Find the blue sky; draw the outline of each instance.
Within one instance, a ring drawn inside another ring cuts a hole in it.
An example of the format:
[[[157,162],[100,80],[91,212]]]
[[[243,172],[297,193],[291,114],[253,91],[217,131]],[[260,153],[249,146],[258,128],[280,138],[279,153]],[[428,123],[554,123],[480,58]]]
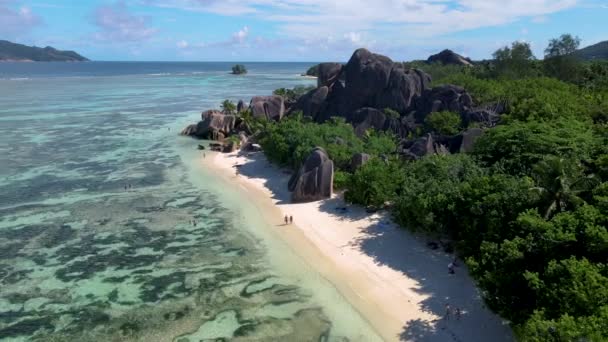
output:
[[[489,58],[493,51],[515,40],[530,42],[537,57],[541,57],[549,39],[569,32],[582,38],[582,46],[608,39],[608,0],[117,0],[0,0],[0,38],[26,44],[76,50],[92,60],[213,61],[347,61],[355,48],[364,47],[397,60],[421,59],[446,47],[475,59]]]

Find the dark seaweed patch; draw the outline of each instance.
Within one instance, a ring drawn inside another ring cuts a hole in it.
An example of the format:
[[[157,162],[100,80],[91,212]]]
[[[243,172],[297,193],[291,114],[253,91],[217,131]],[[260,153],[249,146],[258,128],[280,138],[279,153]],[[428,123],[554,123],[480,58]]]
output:
[[[125,322],[119,327],[119,331],[122,336],[128,336],[133,335],[137,333],[141,330],[141,328],[138,323],[134,322]]]
[[[128,276],[122,276],[120,277],[108,277],[104,279],[103,280],[104,283],[121,283],[130,277]],[[150,272],[152,271],[147,271]]]
[[[257,324],[244,324],[246,325],[241,325],[234,333],[234,337],[244,337],[249,335],[255,332]]]
[[[31,273],[33,271],[29,270],[21,270],[19,271],[13,272],[3,278],[2,283],[7,285],[10,284],[14,284],[18,282],[27,278],[27,274]]]
[[[26,335],[32,335],[41,329],[48,330],[53,330],[54,328],[52,321],[50,317],[41,317],[43,318],[29,319],[23,320],[17,323],[0,330],[0,337],[14,337]]]
[[[179,286],[173,287],[172,291],[177,294],[185,293],[189,292],[184,283],[186,272],[176,272],[171,274],[150,279],[145,280],[142,287],[143,289],[140,294],[140,299],[145,302],[156,302],[164,299],[175,298],[173,294],[163,294],[168,288],[170,286],[179,282]]]

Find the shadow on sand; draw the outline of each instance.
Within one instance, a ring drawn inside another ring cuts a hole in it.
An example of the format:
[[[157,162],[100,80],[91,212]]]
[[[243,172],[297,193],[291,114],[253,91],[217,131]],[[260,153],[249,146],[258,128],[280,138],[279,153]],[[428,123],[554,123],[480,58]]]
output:
[[[486,308],[480,295],[462,262],[458,262],[455,274],[449,274],[447,266],[454,256],[439,249],[433,250],[426,245],[427,239],[405,231],[394,225],[386,212],[369,213],[363,208],[346,204],[340,197],[320,201],[319,209],[339,220],[357,221],[371,217],[373,223],[366,228],[361,238],[351,242],[351,246],[372,258],[376,264],[389,267],[416,281],[418,286],[409,289],[427,298],[419,304],[421,309],[440,318],[432,322],[421,320],[412,320],[404,323],[403,330],[396,338],[402,341],[489,341],[498,342],[514,340],[509,326]],[[286,171],[270,165],[262,153],[247,154],[249,161],[237,167],[241,175],[264,180],[266,186],[272,193],[273,198],[280,204],[290,204],[290,194],[286,186],[291,175]],[[458,321],[454,313],[456,308],[460,308],[463,313]],[[451,316],[446,318],[446,303],[451,307]]]

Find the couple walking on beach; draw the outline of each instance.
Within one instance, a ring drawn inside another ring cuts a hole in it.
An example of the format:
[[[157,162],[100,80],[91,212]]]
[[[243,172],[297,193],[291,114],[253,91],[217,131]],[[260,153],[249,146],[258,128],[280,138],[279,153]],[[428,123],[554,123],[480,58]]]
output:
[[[285,215],[284,220],[286,225],[294,223],[293,222],[293,216],[291,216]]]

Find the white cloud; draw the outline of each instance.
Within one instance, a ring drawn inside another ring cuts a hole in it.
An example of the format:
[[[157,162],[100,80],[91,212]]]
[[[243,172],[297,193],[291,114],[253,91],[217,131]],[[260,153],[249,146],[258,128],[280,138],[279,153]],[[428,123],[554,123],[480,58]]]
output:
[[[264,20],[278,23],[282,33],[292,37],[325,37],[329,35],[343,36],[353,32],[374,32],[378,26],[394,37],[429,37],[466,30],[507,24],[522,18],[540,17],[575,6],[581,0],[372,0],[195,0],[146,0],[146,3],[166,7],[174,7],[194,11],[200,11],[232,16],[245,15],[252,15]]]
[[[120,42],[134,42],[147,40],[153,36],[158,30],[154,28],[149,27],[145,17],[136,15],[131,13],[124,2],[118,2],[111,5],[98,6],[94,12],[94,23],[101,29],[95,34],[95,38],[101,41]]]
[[[43,19],[33,13],[29,7],[23,6],[19,8],[15,8],[15,1],[9,0],[0,0],[0,36],[4,36],[6,38],[13,38],[28,32],[33,28],[41,24]]]
[[[237,32],[233,34],[233,41],[236,43],[241,44],[245,43],[245,42],[249,35],[249,28],[248,26],[244,26],[242,29]]]
[[[189,46],[189,45],[188,41],[184,40],[180,40],[182,41],[177,42],[177,44],[176,44],[178,48],[183,49],[188,48]]]

